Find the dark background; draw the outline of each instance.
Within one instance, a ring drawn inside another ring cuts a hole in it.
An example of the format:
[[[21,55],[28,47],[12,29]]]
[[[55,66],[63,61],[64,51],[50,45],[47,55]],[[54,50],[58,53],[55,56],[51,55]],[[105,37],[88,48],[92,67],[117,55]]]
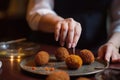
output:
[[[25,38],[29,37],[30,33],[31,35],[31,30],[28,25],[26,19],[26,12],[28,1],[29,0],[0,0],[0,41],[12,40],[15,39],[22,38],[27,37]]]

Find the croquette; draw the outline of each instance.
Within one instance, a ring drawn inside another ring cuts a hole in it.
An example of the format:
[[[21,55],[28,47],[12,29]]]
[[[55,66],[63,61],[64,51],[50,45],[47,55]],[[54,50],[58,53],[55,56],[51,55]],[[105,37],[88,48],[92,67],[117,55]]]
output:
[[[68,56],[65,60],[66,66],[67,64],[68,69],[77,69],[81,67],[83,62],[82,61],[81,57],[77,55],[72,54]]]
[[[68,73],[64,71],[60,70],[61,71],[56,71],[48,75],[49,76],[45,79],[48,80],[70,80],[70,77]]]
[[[83,60],[83,64],[90,64],[94,62],[95,58],[92,52],[93,51],[91,51],[87,49],[84,49],[80,51],[80,54],[78,54],[82,59]]]
[[[49,57],[50,59],[49,53],[45,51],[42,51],[38,52],[35,56],[35,60],[34,58],[36,65],[41,66],[47,64],[49,61]]]
[[[69,54],[68,50],[64,47],[60,47],[56,50],[55,55],[56,59],[59,61],[64,61],[65,59]]]
[[[91,80],[91,79],[84,77],[80,77],[75,80]]]

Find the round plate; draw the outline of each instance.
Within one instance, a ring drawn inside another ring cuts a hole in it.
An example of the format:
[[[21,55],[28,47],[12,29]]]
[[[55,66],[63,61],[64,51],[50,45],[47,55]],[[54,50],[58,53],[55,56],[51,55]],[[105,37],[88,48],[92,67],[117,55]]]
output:
[[[11,44],[4,43],[0,43],[0,57],[9,57],[13,56],[15,58],[19,57],[17,56],[23,57],[32,55],[36,53],[40,48],[41,47],[37,44],[32,42],[20,42],[16,43],[9,43]]]
[[[36,66],[34,61],[34,57],[30,57],[25,59],[20,62],[20,66],[23,70],[37,74],[46,75],[48,75],[54,71],[59,70],[63,70],[69,73],[70,76],[77,76],[84,75],[88,75],[100,72],[104,70],[107,66],[107,63],[103,62],[104,61],[99,61],[95,60],[95,62],[91,64],[87,65],[81,65],[83,66],[76,70],[69,70],[66,65],[65,62],[60,62],[56,61],[55,57],[53,56],[54,57],[50,57],[50,60],[48,64],[43,66]],[[54,68],[54,70],[50,70],[53,68]],[[99,69],[97,68],[100,67]],[[47,67],[47,71],[46,69]]]

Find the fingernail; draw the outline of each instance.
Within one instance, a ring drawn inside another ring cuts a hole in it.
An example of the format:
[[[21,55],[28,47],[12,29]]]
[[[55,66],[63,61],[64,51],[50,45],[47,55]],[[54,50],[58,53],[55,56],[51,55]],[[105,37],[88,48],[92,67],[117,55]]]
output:
[[[64,46],[64,42],[61,42],[61,46]]]
[[[97,57],[96,60],[100,60],[100,57]]]
[[[97,59],[100,59],[100,57],[97,57]]]
[[[73,49],[76,45],[74,42],[72,45]]]
[[[68,48],[71,48],[71,43],[69,43],[68,46]]]
[[[58,38],[55,38],[56,41],[58,41]]]
[[[109,59],[106,59],[107,62],[109,62]]]

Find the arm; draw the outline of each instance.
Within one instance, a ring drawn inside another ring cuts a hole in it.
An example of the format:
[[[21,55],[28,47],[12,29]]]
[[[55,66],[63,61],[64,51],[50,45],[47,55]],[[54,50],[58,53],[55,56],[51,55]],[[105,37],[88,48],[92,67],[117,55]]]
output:
[[[120,46],[120,0],[114,0],[112,4],[111,5],[111,13],[110,11],[111,15],[111,21],[110,32],[111,32],[109,36],[110,36],[110,38],[108,42],[110,42],[114,43],[114,46],[115,44],[118,49]]]
[[[55,40],[58,41],[59,39],[61,46],[64,46],[65,42],[68,48],[74,47],[76,46],[80,36],[81,32],[81,28],[80,23],[76,22],[73,18],[67,18],[65,19],[59,16],[53,11],[54,5],[54,1],[52,0],[30,0],[28,8],[27,16],[27,20],[32,30],[36,30],[44,32],[48,32],[56,34],[55,35]]]
[[[30,0],[28,5],[27,16],[27,20],[32,30],[37,30],[35,31],[39,30],[45,32],[53,32],[54,28],[52,26],[59,20],[61,20],[61,18],[57,16],[55,12],[52,10],[54,5],[53,4],[53,0]]]
[[[120,62],[120,56],[119,52],[120,44],[120,0],[113,0],[112,4],[111,5],[111,25],[109,29],[110,29],[109,38],[109,39],[106,44],[103,45],[99,48],[98,53],[99,58],[103,59],[103,58],[108,61],[110,61],[110,58],[112,62]]]

